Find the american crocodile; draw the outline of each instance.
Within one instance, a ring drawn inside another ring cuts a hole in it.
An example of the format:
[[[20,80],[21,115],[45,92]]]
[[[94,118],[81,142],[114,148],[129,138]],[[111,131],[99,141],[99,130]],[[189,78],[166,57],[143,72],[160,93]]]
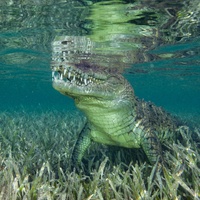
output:
[[[104,67],[98,66],[86,59],[79,62],[70,63],[68,60],[62,59],[58,60],[54,54],[51,66],[52,70],[53,87],[61,93],[74,99],[76,106],[87,116],[87,122],[84,127],[79,136],[72,155],[73,161],[76,164],[80,163],[85,152],[92,142],[93,141],[107,145],[111,145],[129,148],[142,148],[150,162],[152,164],[158,161],[162,163],[162,154],[161,143],[165,140],[173,140],[175,139],[178,126],[176,119],[162,109],[149,102],[146,102],[137,98],[132,87],[122,74],[114,70]]]

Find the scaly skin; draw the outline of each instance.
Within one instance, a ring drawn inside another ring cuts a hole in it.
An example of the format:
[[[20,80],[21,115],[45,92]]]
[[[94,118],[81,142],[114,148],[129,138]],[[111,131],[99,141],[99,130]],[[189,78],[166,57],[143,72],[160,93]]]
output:
[[[53,87],[61,93],[73,98],[77,107],[84,112],[87,118],[87,122],[80,134],[77,143],[76,143],[72,157],[75,164],[79,164],[86,150],[93,141],[108,145],[112,145],[130,148],[143,148],[149,160],[153,165],[158,159],[162,163],[162,155],[161,144],[163,140],[175,139],[176,131],[178,127],[176,120],[161,109],[153,105],[153,104],[142,101],[135,97],[133,89],[126,79],[120,74],[116,72],[112,72],[107,69],[103,69],[85,62],[81,62],[78,64],[70,64],[63,61],[62,62],[52,61]]]

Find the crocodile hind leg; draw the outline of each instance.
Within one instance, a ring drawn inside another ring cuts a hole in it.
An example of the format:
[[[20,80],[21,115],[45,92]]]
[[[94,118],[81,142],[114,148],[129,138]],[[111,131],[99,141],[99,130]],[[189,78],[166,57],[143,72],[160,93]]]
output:
[[[83,129],[79,135],[78,139],[74,147],[72,155],[72,163],[73,167],[78,168],[81,162],[82,158],[83,157],[85,152],[90,145],[91,144],[90,131],[91,131],[89,127],[88,128],[88,124],[86,124]]]
[[[151,164],[155,164],[158,161],[160,164],[162,161],[162,150],[161,145],[156,135],[152,130],[148,130],[143,136],[141,141],[141,145]]]

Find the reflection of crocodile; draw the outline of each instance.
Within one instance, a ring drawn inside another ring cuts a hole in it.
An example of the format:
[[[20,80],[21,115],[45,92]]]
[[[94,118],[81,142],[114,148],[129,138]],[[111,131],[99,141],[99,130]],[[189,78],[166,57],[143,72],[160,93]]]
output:
[[[88,60],[71,63],[63,58],[59,60],[56,56],[61,57],[56,53],[53,57],[52,65],[53,87],[63,94],[71,97],[75,100],[76,106],[85,113],[88,121],[80,134],[74,150],[73,156],[74,162],[80,162],[86,150],[92,141],[98,142],[103,144],[119,146],[129,148],[143,148],[150,162],[154,163],[158,158],[162,159],[161,152],[161,146],[160,144],[163,140],[174,139],[178,125],[175,119],[161,109],[153,105],[153,104],[142,101],[135,97],[132,87],[122,75],[113,69],[104,68],[90,63]],[[64,44],[71,42],[70,40],[61,42]],[[62,51],[62,56],[66,53]]]

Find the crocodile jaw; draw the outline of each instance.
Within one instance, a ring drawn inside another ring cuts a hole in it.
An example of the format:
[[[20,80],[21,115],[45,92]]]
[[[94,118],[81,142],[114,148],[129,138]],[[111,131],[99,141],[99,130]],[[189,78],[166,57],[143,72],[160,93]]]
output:
[[[70,94],[76,95],[76,92],[79,96],[84,90],[84,93],[90,93],[88,92],[92,89],[92,85],[96,84],[100,84],[98,83],[104,80],[101,78],[96,77],[92,74],[84,73],[83,72],[72,65],[61,65],[59,66],[53,66],[52,69],[52,75],[53,87],[62,93],[70,96]]]
[[[95,71],[89,64],[80,65],[78,68],[76,65],[62,62],[63,63],[52,62],[52,77],[53,87],[61,93],[65,95],[69,96],[75,99],[77,98],[88,97],[96,99],[99,98],[112,100],[117,98],[117,96],[121,96],[120,94],[124,89],[124,80],[125,80],[121,74],[110,74],[104,70],[102,70],[100,66],[98,70],[95,67]]]

